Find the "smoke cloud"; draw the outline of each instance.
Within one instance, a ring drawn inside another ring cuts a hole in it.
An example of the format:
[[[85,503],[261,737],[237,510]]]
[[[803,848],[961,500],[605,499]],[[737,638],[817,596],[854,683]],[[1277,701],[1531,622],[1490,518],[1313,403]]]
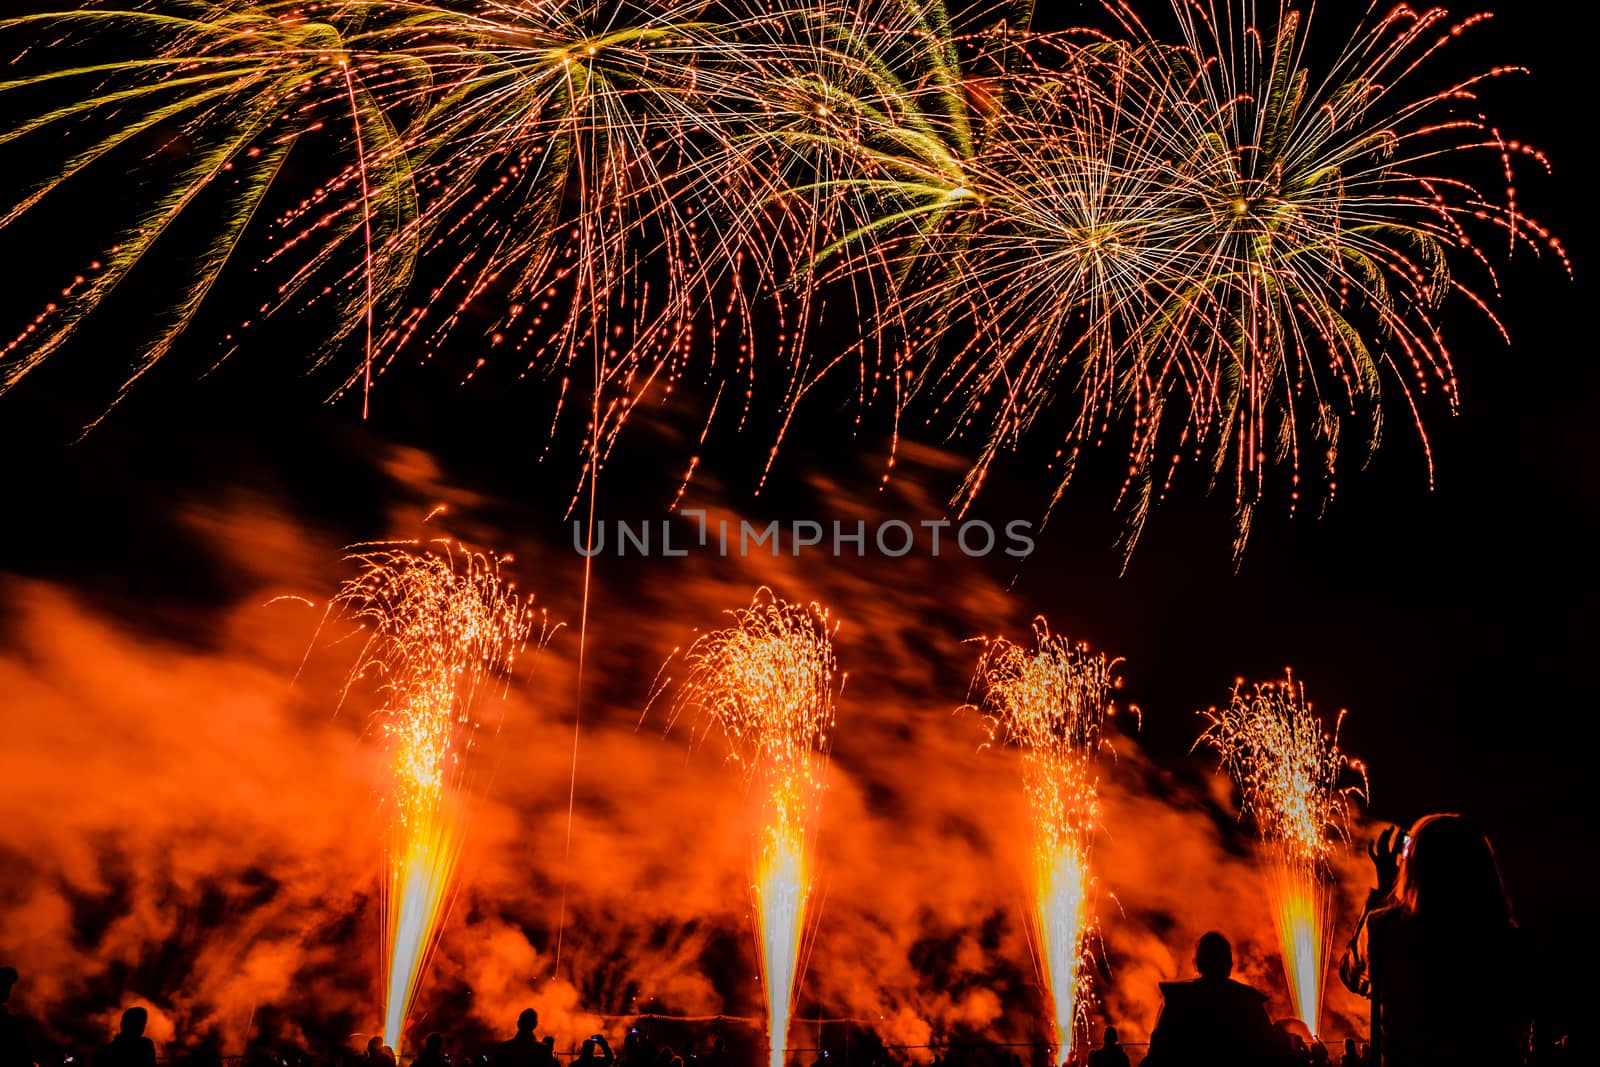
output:
[[[975,713],[961,712],[981,633],[1024,635],[1035,605],[978,561],[913,553],[892,563],[807,555],[729,560],[703,554],[626,565],[597,557],[587,628],[580,607],[582,563],[567,544],[534,542],[506,569],[551,612],[549,643],[524,658],[505,700],[483,699],[467,776],[470,819],[457,892],[418,1002],[411,1040],[439,1028],[464,1044],[491,1040],[530,1004],[563,1049],[598,1029],[619,1034],[633,1015],[726,1016],[728,1033],[754,1038],[761,1004],[750,932],[750,826],[741,781],[720,740],[692,723],[670,723],[655,690],[672,685],[671,655],[762,586],[832,607],[845,682],[820,829],[815,924],[791,1044],[808,1048],[848,1019],[893,1047],[972,1039],[1040,1041],[1048,1014],[1028,940],[1023,870],[1030,839],[1016,753],[990,747]],[[243,495],[190,506],[174,520],[202,537],[238,595],[224,608],[197,608],[177,632],[107,608],[88,590],[0,576],[5,628],[0,684],[9,708],[0,760],[1,956],[24,972],[14,1003],[64,1046],[82,1049],[104,1040],[124,1006],[148,1005],[153,1038],[168,1049],[328,1048],[354,1044],[379,1028],[378,918],[384,752],[361,707],[337,699],[357,643],[323,608],[344,573],[339,540],[291,519],[273,500]],[[1140,751],[1133,716],[1121,715],[1100,773],[1105,823],[1094,853],[1100,924],[1093,1016],[1142,1041],[1158,1010],[1157,981],[1188,976],[1190,945],[1207,928],[1234,938],[1239,977],[1271,992],[1276,1016],[1291,1014],[1255,863],[1227,784],[1197,755],[1191,767],[1158,767]],[[397,497],[384,537],[455,536],[486,547],[508,547],[519,534],[473,521],[489,502],[451,487],[425,454],[397,450],[381,466]],[[938,453],[907,451],[893,492],[861,499],[824,480],[812,485],[823,514],[848,519],[939,515],[908,468],[945,463]],[[1326,1014],[1333,1037],[1360,1027],[1363,1007],[1331,983]],[[698,488],[711,520],[739,518]],[[1363,878],[1354,859],[1343,879],[1352,897]],[[422,525],[434,501],[448,511]]]

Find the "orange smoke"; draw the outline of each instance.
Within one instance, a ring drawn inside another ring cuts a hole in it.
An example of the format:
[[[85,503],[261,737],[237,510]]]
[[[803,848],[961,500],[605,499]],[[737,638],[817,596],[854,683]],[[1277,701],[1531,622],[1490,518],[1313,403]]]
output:
[[[974,633],[1020,629],[1039,607],[972,561],[913,553],[886,575],[880,560],[690,556],[619,576],[598,558],[570,861],[563,863],[577,638],[568,630],[551,640],[532,683],[519,671],[496,730],[484,732],[470,754],[472,816],[458,862],[459,896],[440,930],[430,981],[417,997],[413,1026],[445,1031],[457,1047],[506,1035],[518,1009],[532,1005],[563,1049],[597,1029],[619,1034],[631,1013],[739,1016],[753,1035],[763,1010],[748,922],[749,852],[745,806],[711,746],[691,747],[653,713],[639,723],[650,675],[693,625],[766,583],[786,598],[830,602],[843,624],[835,651],[849,675],[816,840],[812,951],[797,993],[791,1048],[816,1044],[815,1017],[857,1019],[891,1046],[961,1039],[1047,1042],[1055,1021],[1028,949],[1028,890],[1019,877],[1033,846],[1015,752],[987,749],[977,716],[951,712],[965,695]],[[0,889],[0,956],[23,971],[14,1006],[78,1049],[102,1040],[117,1008],[148,1002],[178,1045],[212,1041],[222,1050],[339,1044],[380,1030],[381,981],[375,962],[384,824],[379,803],[386,754],[361,716],[330,713],[351,650],[319,651],[293,681],[322,612],[274,596],[315,596],[338,581],[341,537],[304,529],[268,502],[243,497],[192,509],[178,518],[204,535],[238,595],[225,610],[113,610],[83,591],[0,577],[8,640],[0,657],[0,687],[11,708],[0,759],[0,849],[9,875]],[[1135,737],[1115,737],[1116,761],[1102,769],[1093,883],[1100,931],[1090,1026],[1113,1021],[1137,1042],[1155,1020],[1157,980],[1185,976],[1193,938],[1213,927],[1233,937],[1241,977],[1272,993],[1277,1015],[1289,1009],[1260,880],[1225,789],[1201,767],[1164,769],[1144,758]],[[578,561],[567,546],[512,545],[504,531],[461,528],[475,501],[456,492],[439,531],[514,548],[555,618],[577,618]],[[862,501],[820,481],[815,494],[840,518],[938,513],[916,488],[915,463],[939,460],[906,451],[895,488]],[[396,517],[388,534],[415,536],[417,519],[445,494],[425,457],[406,452],[387,464]],[[1334,986],[1323,1014],[1325,1033],[1359,1021],[1360,1007]],[[570,872],[561,973],[552,960],[563,871]],[[1128,663],[1127,678],[1161,665]],[[1054,612],[1065,630],[1082,621]]]

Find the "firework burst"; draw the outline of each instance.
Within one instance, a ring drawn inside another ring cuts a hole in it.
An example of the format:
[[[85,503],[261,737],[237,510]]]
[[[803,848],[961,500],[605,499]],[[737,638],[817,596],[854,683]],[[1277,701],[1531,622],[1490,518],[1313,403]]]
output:
[[[1052,632],[1043,618],[1034,622],[1034,646],[1030,649],[999,638],[987,643],[973,682],[992,740],[1021,748],[1024,780],[1033,829],[1032,882],[1035,934],[1044,975],[1054,1007],[1054,1025],[1059,1059],[1070,1055],[1087,1000],[1087,974],[1083,968],[1094,924],[1090,854],[1099,823],[1097,762],[1105,719],[1110,712],[1117,662]]]
[[[1241,812],[1252,815],[1262,840],[1265,882],[1295,1013],[1313,1035],[1320,1033],[1319,1021],[1332,919],[1330,860],[1346,837],[1349,802],[1365,798],[1365,768],[1341,753],[1336,740],[1343,712],[1329,733],[1304,697],[1304,688],[1287,673],[1281,682],[1260,683],[1247,691],[1239,681],[1226,708],[1204,711],[1208,726],[1195,745],[1215,749],[1241,791]],[[1359,783],[1343,784],[1348,772],[1357,775]]]
[[[515,660],[535,629],[531,598],[523,599],[499,575],[500,560],[475,553],[458,554],[445,542],[424,551],[412,544],[357,545],[350,557],[361,569],[339,589],[332,610],[359,623],[369,635],[346,689],[365,679],[375,679],[383,701],[374,718],[391,751],[389,800],[393,808],[383,906],[384,1042],[399,1050],[405,1021],[438,935],[440,921],[448,904],[461,843],[461,819],[457,799],[465,758],[478,725],[472,711],[481,689],[507,684]]]
[[[1045,35],[977,29],[962,33],[931,3],[915,47],[860,34],[873,51],[893,102],[831,109],[832,127],[811,132],[810,141],[850,163],[816,179],[845,233],[817,250],[815,271],[884,295],[867,321],[897,402],[921,397],[953,436],[979,438],[980,451],[954,504],[964,509],[981,489],[992,461],[1036,435],[1046,412],[1065,427],[1054,457],[1064,491],[1085,451],[1119,438],[1127,443],[1128,550],[1185,459],[1234,487],[1241,551],[1273,465],[1289,467],[1289,509],[1302,497],[1307,455],[1321,461],[1319,493],[1332,496],[1341,446],[1377,443],[1385,407],[1396,401],[1427,447],[1425,395],[1436,392],[1453,411],[1458,394],[1440,309],[1448,301],[1480,310],[1502,334],[1487,297],[1460,277],[1468,266],[1495,286],[1490,247],[1565,255],[1559,242],[1516,206],[1515,164],[1547,165],[1537,150],[1504,136],[1480,111],[1479,92],[1508,67],[1428,88],[1423,81],[1437,52],[1486,15],[1451,25],[1440,9],[1369,14],[1329,59],[1310,43],[1311,16],[1294,5],[1175,2],[1178,42],[1162,40],[1121,3],[1107,4],[1116,30]],[[1506,179],[1500,196],[1467,180],[1478,154]]]
[[[222,350],[289,317],[319,325],[319,362],[337,361],[334,394],[366,393],[404,355],[426,362],[448,349],[466,379],[491,362],[554,382],[551,427],[580,422],[580,487],[599,472],[633,411],[692,386],[742,427],[758,403],[776,417],[769,466],[804,399],[825,376],[854,364],[861,410],[889,406],[895,431],[913,416],[977,448],[953,507],[968,507],[999,457],[1044,442],[1061,494],[1090,450],[1126,448],[1127,550],[1186,462],[1233,489],[1240,551],[1276,468],[1288,468],[1287,508],[1335,493],[1340,455],[1376,446],[1385,414],[1402,413],[1426,444],[1429,411],[1455,408],[1459,393],[1444,328],[1450,304],[1493,317],[1491,247],[1564,256],[1561,245],[1517,206],[1514,170],[1543,156],[1498,130],[1478,99],[1503,66],[1457,81],[1427,82],[1438,52],[1487,16],[1450,23],[1441,9],[1369,8],[1343,37],[1313,40],[1311,5],[1174,0],[1171,37],[1109,0],[1099,29],[1033,33],[1011,5],[947,7],[945,0],[677,0],[657,5],[416,0],[323,4],[292,0],[155,0],[133,11],[73,10],[0,19],[0,43],[27,41],[0,94],[19,117],[0,136],[0,162],[43,175],[0,209],[0,232],[69,201],[84,180],[125,167],[128,214],[44,310],[0,349],[0,392],[21,382],[138,273],[170,269],[172,304],[137,341],[129,385],[195,327],[216,292],[237,283],[254,314],[228,331]],[[163,258],[163,250],[199,230],[199,251]]]
[[[730,612],[734,625],[699,636],[684,655],[689,669],[673,705],[673,719],[688,711],[706,730],[714,723],[731,743],[731,757],[743,770],[759,818],[753,884],[760,963],[767,1008],[771,1067],[782,1067],[797,980],[802,971],[808,907],[811,895],[814,828],[834,726],[834,695],[842,682],[832,648],[834,626],[821,606],[789,604],[763,588],[746,608]]]

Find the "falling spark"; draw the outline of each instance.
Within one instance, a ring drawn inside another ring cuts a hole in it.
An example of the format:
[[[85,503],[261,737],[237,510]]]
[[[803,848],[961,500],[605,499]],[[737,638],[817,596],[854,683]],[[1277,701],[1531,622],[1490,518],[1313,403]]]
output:
[[[1346,757],[1338,748],[1337,735],[1344,713],[1340,713],[1331,734],[1326,732],[1299,685],[1286,670],[1283,681],[1259,683],[1246,693],[1242,679],[1236,684],[1227,708],[1203,711],[1209,725],[1195,744],[1215,749],[1242,792],[1241,813],[1252,814],[1262,841],[1265,885],[1295,1014],[1317,1036],[1332,916],[1329,864],[1335,848],[1347,838],[1348,801],[1366,798],[1366,779],[1363,765]],[[1359,777],[1359,784],[1341,785],[1347,769]]]
[[[383,904],[384,1042],[400,1049],[404,1024],[437,939],[442,916],[447,907],[463,836],[459,797],[465,755],[477,726],[472,707],[480,690],[490,684],[508,685],[513,663],[535,629],[530,597],[522,598],[500,577],[501,558],[453,550],[447,541],[426,550],[411,542],[356,545],[349,556],[362,570],[343,584],[333,602],[335,611],[362,624],[370,633],[345,690],[365,679],[375,678],[383,701],[374,718],[392,753],[389,772],[392,813]]]
[[[812,882],[812,843],[834,723],[835,682],[842,685],[831,641],[834,630],[826,610],[815,603],[802,606],[788,603],[762,588],[748,607],[730,612],[734,625],[699,636],[684,655],[690,669],[673,704],[673,720],[688,710],[707,728],[714,722],[730,742],[732,759],[740,764],[759,812],[753,888],[762,979],[767,1003],[770,1067],[782,1067],[796,985],[801,969]]]
[[[1099,818],[1096,766],[1105,718],[1113,711],[1110,692],[1120,684],[1114,675],[1118,662],[1050,632],[1046,621],[1041,617],[1034,622],[1035,647],[1031,650],[1002,638],[987,642],[973,682],[992,740],[1017,745],[1023,752],[1023,778],[1033,825],[1032,887],[1035,911],[1033,915],[1045,979],[1053,1002],[1058,1059],[1071,1055],[1075,1030],[1087,1003],[1087,975],[1083,968],[1094,923],[1090,853]]]

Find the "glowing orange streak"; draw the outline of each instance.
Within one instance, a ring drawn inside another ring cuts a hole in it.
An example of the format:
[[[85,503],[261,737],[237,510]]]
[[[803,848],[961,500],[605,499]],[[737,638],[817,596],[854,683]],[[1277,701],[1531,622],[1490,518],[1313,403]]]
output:
[[[802,837],[796,829],[781,822],[764,828],[764,846],[757,863],[755,894],[758,919],[761,972],[767,1004],[770,1067],[783,1067],[800,954],[801,938],[810,892],[811,877]]]
[[[1045,974],[1054,1006],[1056,1043],[1063,1057],[1071,1054],[1079,991],[1080,971],[1089,924],[1089,877],[1086,859],[1075,844],[1067,843],[1052,848],[1042,845],[1036,849],[1034,891],[1037,923]]]
[[[390,856],[390,870],[385,902],[387,935],[385,956],[384,1043],[393,1049],[400,1049],[404,1025],[428,960],[437,941],[439,923],[443,915],[460,851],[460,837],[456,821],[439,802],[410,821],[397,821],[397,842]]]
[[[1281,952],[1287,982],[1295,1014],[1313,1035],[1319,1034],[1320,1011],[1326,964],[1325,949],[1331,935],[1331,912],[1326,889],[1311,870],[1294,864],[1270,861],[1266,873],[1267,893]]]
[[[359,172],[363,214],[365,310],[365,337],[363,371],[363,401],[362,416],[365,421],[369,414],[374,315],[373,266],[371,200],[359,110],[348,62],[342,60],[340,64],[352,110],[352,121]]]

